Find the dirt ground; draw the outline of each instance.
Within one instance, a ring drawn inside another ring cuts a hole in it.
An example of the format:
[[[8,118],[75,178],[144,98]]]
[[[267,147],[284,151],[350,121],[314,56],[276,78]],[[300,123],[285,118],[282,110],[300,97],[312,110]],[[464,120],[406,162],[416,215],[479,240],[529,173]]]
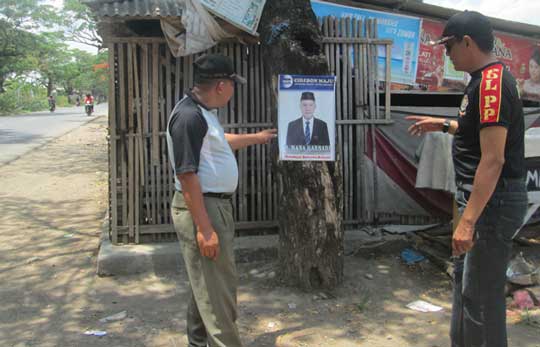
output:
[[[103,116],[0,168],[0,346],[19,347],[42,346],[124,346],[173,347],[186,346],[184,315],[188,290],[185,271],[180,270],[176,273],[155,273],[133,276],[99,278],[95,273],[100,230],[107,206],[107,183],[106,118]],[[346,257],[344,286],[331,293],[305,293],[281,286],[272,275],[278,271],[273,262],[240,264],[239,313],[239,328],[246,346],[255,347],[323,346],[332,347],[366,346],[375,347],[448,347],[451,288],[448,277],[429,262],[407,267],[399,258],[399,252],[406,245],[403,240],[381,250],[367,250],[356,252]],[[521,318],[509,324],[510,347],[540,347],[540,329]],[[406,308],[405,304],[420,299],[442,306],[443,311],[435,313],[421,313]],[[127,310],[127,317],[118,321],[100,324],[99,319]],[[100,337],[83,335],[86,330],[105,330],[108,335]]]

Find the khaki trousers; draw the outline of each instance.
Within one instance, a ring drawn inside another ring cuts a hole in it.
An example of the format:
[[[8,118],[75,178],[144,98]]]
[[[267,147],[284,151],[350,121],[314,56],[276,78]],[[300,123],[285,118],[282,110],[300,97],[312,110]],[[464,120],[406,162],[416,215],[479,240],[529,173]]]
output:
[[[188,338],[190,346],[206,346],[206,342],[211,347],[241,347],[242,345],[236,325],[237,311],[236,303],[237,275],[233,252],[234,224],[232,206],[230,200],[211,197],[204,197],[204,203],[211,222],[219,238],[219,255],[215,261],[205,257],[201,256],[196,239],[196,229],[190,212],[187,207],[182,193],[175,192],[172,203],[173,224],[178,237],[192,292],[191,301],[189,305],[187,322]]]

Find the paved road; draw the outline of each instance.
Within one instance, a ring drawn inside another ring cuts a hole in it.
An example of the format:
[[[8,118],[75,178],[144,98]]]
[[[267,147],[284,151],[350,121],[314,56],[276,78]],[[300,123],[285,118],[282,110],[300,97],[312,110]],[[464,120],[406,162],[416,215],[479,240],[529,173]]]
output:
[[[28,114],[0,117],[0,166],[8,163],[20,157],[32,149],[37,147],[63,134],[80,126],[93,119],[95,116],[89,117],[85,115],[83,106],[79,107],[58,108],[54,113],[46,112],[36,112]],[[107,113],[107,104],[96,105],[94,115],[102,115]]]

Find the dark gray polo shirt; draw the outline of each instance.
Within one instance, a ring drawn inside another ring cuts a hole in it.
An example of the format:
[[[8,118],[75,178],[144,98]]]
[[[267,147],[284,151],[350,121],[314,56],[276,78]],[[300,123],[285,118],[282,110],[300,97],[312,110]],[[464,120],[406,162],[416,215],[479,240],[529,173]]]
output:
[[[238,182],[238,166],[231,148],[225,137],[223,128],[218,119],[216,110],[209,110],[194,97],[191,93],[187,92],[183,99],[177,103],[170,116],[167,128],[167,140],[170,162],[175,174],[175,188],[178,192],[183,190],[176,175],[189,172],[195,172],[199,178],[203,193],[231,193],[236,190]]]

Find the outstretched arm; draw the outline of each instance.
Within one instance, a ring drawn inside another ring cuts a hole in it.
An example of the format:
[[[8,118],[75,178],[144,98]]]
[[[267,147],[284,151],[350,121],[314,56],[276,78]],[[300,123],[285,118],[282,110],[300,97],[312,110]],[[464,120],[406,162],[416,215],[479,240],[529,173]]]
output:
[[[415,135],[419,136],[427,132],[442,131],[444,122],[447,120],[443,118],[430,117],[424,116],[408,116],[404,119],[415,121],[415,123],[410,126],[408,130],[411,135]],[[453,120],[449,120],[450,125],[447,133],[454,134],[457,130],[459,125],[457,121]]]
[[[277,137],[277,129],[267,129],[256,133],[248,134],[239,134],[225,133],[225,137],[229,144],[233,150],[237,150],[251,145],[258,144],[264,144],[269,143],[272,139]]]

